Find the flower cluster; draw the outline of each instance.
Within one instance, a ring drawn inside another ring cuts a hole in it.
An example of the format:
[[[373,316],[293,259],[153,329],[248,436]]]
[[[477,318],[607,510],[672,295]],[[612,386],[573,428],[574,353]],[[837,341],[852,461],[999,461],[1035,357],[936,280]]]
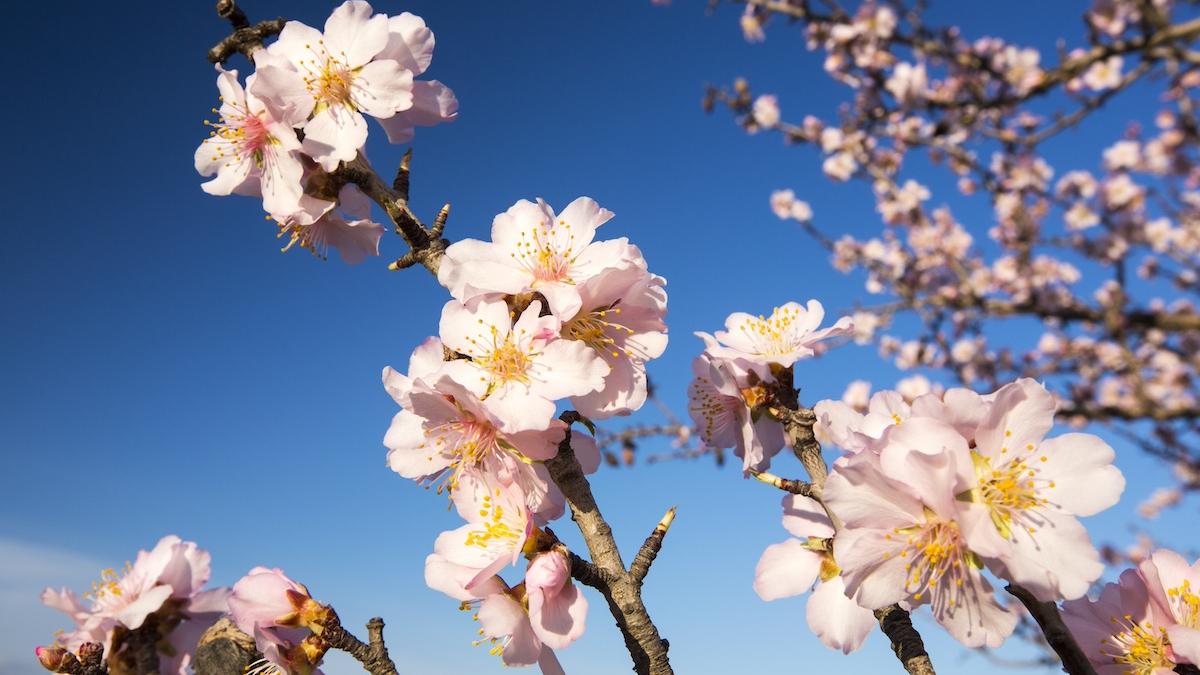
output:
[[[660,355],[666,347],[664,279],[650,273],[639,249],[624,238],[595,242],[596,230],[613,216],[591,199],[581,196],[557,214],[547,203],[522,200],[494,219],[491,241],[464,240],[447,248],[438,276],[453,298],[443,307],[438,336],[429,338],[413,352],[406,375],[386,367],[382,383],[401,408],[384,438],[390,468],[403,476],[447,493],[465,524],[438,537],[426,566],[427,584],[472,608],[493,651],[509,665],[540,664],[547,673],[558,669],[552,650],[567,646],[583,632],[586,601],[571,582],[569,559],[542,526],[563,513],[563,498],[542,463],[555,457],[569,430],[555,415],[558,405],[566,402],[585,417],[599,419],[634,412],[647,398],[646,362]],[[570,444],[585,473],[595,471],[600,461],[594,438],[585,433],[570,433]],[[527,558],[524,581],[510,586],[498,574]]]
[[[1190,566],[1183,557],[1171,550],[1160,549],[1153,552],[1135,568],[1124,571],[1117,582],[1106,584],[1096,601],[1083,598],[1063,603],[1064,620],[1098,672],[1147,673],[1156,675],[1177,672],[1175,667],[1186,664],[1200,665],[1200,560]]]
[[[356,160],[365,145],[369,130],[364,114],[377,119],[392,143],[410,142],[415,126],[427,126],[455,119],[458,105],[453,92],[439,81],[415,81],[431,64],[435,38],[422,19],[407,12],[393,17],[375,13],[364,0],[346,0],[326,21],[323,32],[296,21],[288,21],[274,44],[254,51],[255,70],[242,85],[237,71],[218,68],[219,105],[209,136],[195,152],[195,167],[202,176],[214,176],[201,187],[212,195],[242,194],[262,197],[263,207],[287,241],[284,251],[297,244],[323,259],[332,246],[348,264],[378,253],[383,226],[371,220],[369,202],[356,188],[335,177],[340,165]]]
[[[792,302],[774,309],[768,318],[739,312],[728,316],[725,330],[714,334],[698,333],[706,348],[693,362],[693,379],[688,390],[688,409],[702,443],[709,449],[734,448],[736,455],[742,459],[744,472],[767,470],[771,460],[785,445],[785,437],[773,395],[782,372],[789,371],[796,361],[815,355],[826,339],[853,334],[853,323],[847,318],[842,318],[833,327],[818,329],[824,317],[824,309],[820,302],[811,299],[805,306]]]
[[[203,589],[210,576],[211,555],[194,544],[172,535],[162,538],[151,551],[140,550],[135,561],[120,571],[105,569],[90,591],[81,597],[69,589],[45,589],[41,598],[46,605],[62,611],[74,622],[75,628],[59,635],[53,647],[38,647],[39,661],[66,650],[74,653],[87,643],[101,644],[110,669],[114,672],[133,672],[133,639],[143,639],[137,631],[149,631],[158,653],[160,672],[181,675],[188,673],[192,655],[200,635],[226,612],[230,590],[225,588]]]
[[[1025,588],[1041,602],[1082,598],[1104,568],[1079,518],[1092,515],[1117,503],[1126,481],[1113,463],[1113,450],[1096,436],[1076,432],[1049,438],[1057,403],[1041,384],[1024,378],[983,397],[965,388],[925,394],[909,402],[896,391],[876,392],[863,413],[842,401],[822,401],[815,406],[818,437],[844,450],[824,484],[823,503],[796,497],[785,500],[784,526],[795,536],[807,538],[770,546],[760,562],[754,586],[766,600],[805,591],[818,576],[822,582],[809,605],[822,619],[813,629],[826,644],[849,652],[865,639],[871,616],[862,612],[897,604],[910,609],[928,603],[936,620],[964,646],[996,648],[1011,634],[1017,614],[997,599],[984,571]],[[836,531],[821,510],[822,505],[842,523]],[[844,593],[834,603],[834,587]]]

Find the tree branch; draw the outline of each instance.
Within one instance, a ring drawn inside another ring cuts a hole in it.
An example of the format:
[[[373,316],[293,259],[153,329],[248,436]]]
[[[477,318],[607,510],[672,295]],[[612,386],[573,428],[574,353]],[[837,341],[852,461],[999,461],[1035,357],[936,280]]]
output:
[[[911,675],[936,675],[920,635],[912,625],[909,614],[896,604],[873,611],[882,630],[889,639],[894,653],[904,666],[905,670]]]
[[[641,675],[669,675],[673,673],[668,657],[668,642],[661,638],[644,605],[641,596],[641,581],[626,569],[609,525],[600,512],[585,476],[571,446],[570,424],[581,419],[575,411],[566,411],[560,418],[569,424],[556,456],[544,463],[552,478],[563,494],[588,547],[592,562],[585,565],[572,556],[572,573],[577,580],[593,587],[604,596],[634,662],[634,670]]]
[[[365,643],[343,628],[336,613],[330,608],[330,619],[326,624],[320,635],[330,647],[347,652],[362,664],[363,668],[372,675],[398,675],[396,667],[390,658],[383,637],[384,621],[379,617],[372,618],[366,623],[369,643]]]
[[[265,39],[281,32],[286,22],[282,17],[271,20],[265,20],[251,26],[244,12],[231,0],[217,0],[216,11],[219,16],[229,21],[235,31],[209,50],[207,59],[214,64],[223,64],[235,53],[240,53],[253,63],[253,52],[262,47]]]
[[[636,582],[641,586],[662,546],[663,541],[676,515],[676,507],[671,507],[660,521],[651,534],[646,539],[636,555],[630,567],[630,572]]]
[[[1058,656],[1062,664],[1064,671],[1072,675],[1095,675],[1095,669],[1082,651],[1062,619],[1055,603],[1038,601],[1030,591],[1016,584],[1008,584],[1005,589],[1024,605],[1038,625],[1050,646]]]

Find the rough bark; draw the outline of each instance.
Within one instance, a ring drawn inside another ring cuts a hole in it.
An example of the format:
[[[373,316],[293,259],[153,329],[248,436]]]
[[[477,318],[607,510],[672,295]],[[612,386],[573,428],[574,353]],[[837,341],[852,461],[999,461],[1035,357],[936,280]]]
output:
[[[1050,646],[1059,657],[1064,671],[1073,675],[1095,675],[1096,671],[1079,646],[1060,616],[1057,606],[1052,602],[1042,602],[1036,599],[1030,591],[1016,584],[1008,584],[1005,589],[1023,604],[1037,623]]]
[[[575,578],[599,591],[605,598],[634,662],[634,670],[641,675],[669,675],[673,673],[668,656],[668,642],[660,636],[643,603],[641,596],[641,579],[626,569],[610,527],[598,508],[588,482],[570,444],[571,432],[569,426],[556,456],[545,464],[552,478],[564,495],[589,550],[591,563],[573,557],[572,570]],[[640,572],[643,579],[653,558],[647,554],[648,561]],[[580,419],[567,412],[562,418],[569,423]]]

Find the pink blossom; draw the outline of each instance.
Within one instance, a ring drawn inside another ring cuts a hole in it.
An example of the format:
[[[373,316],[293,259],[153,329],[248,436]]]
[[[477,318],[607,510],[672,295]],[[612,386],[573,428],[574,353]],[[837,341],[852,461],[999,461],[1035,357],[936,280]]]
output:
[[[774,309],[769,317],[756,316],[739,312],[730,315],[725,322],[726,330],[715,332],[716,343],[707,346],[708,353],[721,358],[740,358],[754,363],[779,365],[789,367],[799,360],[816,355],[817,344],[826,339],[854,334],[849,317],[840,318],[833,327],[817,330],[826,312],[818,300],[809,300],[806,308],[793,301]]]
[[[347,0],[333,12],[325,24],[324,33],[296,21],[288,22],[276,41],[266,49],[256,52],[257,79],[251,86],[252,93],[270,102],[278,109],[304,120],[303,150],[327,171],[334,171],[340,162],[353,160],[366,141],[368,130],[362,113],[383,119],[413,107],[413,73],[389,55],[385,56],[391,40],[388,17],[380,14],[372,15],[372,6],[361,0]]]
[[[915,65],[905,62],[900,62],[895,68],[885,84],[886,88],[896,99],[901,104],[911,104],[919,101],[927,95],[928,85],[928,80],[924,64],[919,62]]]
[[[384,439],[388,451],[388,466],[402,476],[422,483],[439,481],[453,494],[466,473],[484,473],[503,485],[515,485],[524,495],[527,506],[546,521],[562,514],[562,499],[540,462],[554,457],[566,431],[565,423],[547,417],[542,421],[546,428],[508,432],[491,399],[481,400],[468,389],[444,374],[434,378],[416,380],[405,397],[407,407],[396,415]],[[587,474],[598,468],[599,459],[594,440],[584,432],[572,433],[572,447]]]
[[[457,118],[458,102],[453,92],[438,80],[412,82],[412,107],[398,112],[394,115],[379,120],[391,143],[405,143],[412,140],[415,126],[431,126],[444,122],[450,122]],[[376,59],[392,59],[415,77],[423,74],[431,65],[435,42],[433,33],[426,25],[423,19],[408,12],[390,18],[388,22],[389,31],[387,45]]]
[[[1091,516],[1117,503],[1126,483],[1120,471],[1111,465],[1115,453],[1105,442],[1090,434],[1072,433],[1048,439],[1057,404],[1043,386],[1024,378],[997,391],[988,411],[972,434],[962,437],[961,447],[973,440],[966,480],[969,486],[958,502],[966,512],[966,522],[979,524],[966,530],[967,541],[997,573],[1027,588],[1041,600],[1070,599],[1081,597],[1104,570],[1097,553],[1076,516]]]
[[[703,444],[711,448],[735,448],[735,453],[743,459],[743,469],[747,474],[752,470],[762,471],[769,467],[771,458],[783,448],[785,443],[782,425],[760,409],[756,410],[764,393],[762,384],[773,379],[765,366],[740,359],[727,359],[713,356],[705,351],[693,361],[693,379],[688,388],[688,410]],[[709,342],[713,338],[702,334]]]
[[[1106,59],[1096,62],[1090,66],[1083,76],[1083,83],[1093,91],[1102,91],[1116,87],[1121,83],[1122,75],[1123,59],[1119,56],[1112,56]]]
[[[229,611],[232,619],[245,634],[254,635],[254,628],[294,627],[300,625],[299,612],[304,600],[312,598],[305,586],[289,578],[281,569],[258,566],[252,569],[235,584],[229,600]]]
[[[290,238],[282,250],[287,251],[296,245],[311,252],[318,258],[327,259],[329,247],[337,248],[345,264],[359,264],[369,256],[378,256],[379,245],[384,229],[382,225],[370,219],[371,211],[370,202],[365,195],[352,185],[346,184],[338,194],[337,209],[330,208],[314,216],[311,209],[302,209],[288,213],[274,216],[280,229],[279,236]]]
[[[1148,559],[1139,564],[1137,568],[1148,589],[1150,598],[1164,616],[1164,626],[1175,661],[1200,665],[1200,560],[1189,565],[1183,557],[1171,550],[1159,549],[1151,554]]]
[[[772,128],[779,124],[781,115],[778,103],[777,97],[773,95],[761,95],[755,99],[752,105],[752,116],[756,125],[761,128]]]
[[[484,399],[508,431],[545,429],[559,399],[584,395],[602,388],[611,368],[586,342],[560,339],[561,321],[554,316],[540,316],[542,303],[534,300],[514,321],[504,301],[479,298],[465,305],[458,301],[450,301],[444,307],[440,324],[440,337],[447,347],[470,358],[450,360],[442,367],[446,373]]]
[[[960,438],[949,426],[939,429],[935,420],[922,424],[914,418],[889,428],[880,442],[884,448],[920,446],[921,451],[904,453],[902,461],[881,464],[888,457],[865,451],[839,460],[825,486],[826,503],[844,522],[845,527],[835,536],[834,547],[848,595],[863,607],[878,608],[902,601],[912,607],[929,602],[935,618],[958,640],[969,647],[998,647],[1012,631],[1016,622],[1015,613],[996,602],[991,585],[981,576],[982,562],[968,548],[956,515],[954,491],[957,455],[942,449],[936,438]]]
[[[585,626],[588,602],[577,586],[572,583],[570,562],[560,550],[553,550],[536,555],[531,561],[525,575],[525,587],[529,619],[533,630],[542,643],[554,649],[563,649],[582,636]]]
[[[805,593],[816,583],[818,584],[808,602],[807,617],[809,627],[826,646],[848,653],[860,647],[876,624],[872,611],[859,606],[844,593],[845,587],[832,554],[823,540],[833,537],[834,530],[822,507],[815,500],[797,495],[789,495],[783,498],[783,525],[795,538],[768,547],[761,557],[755,571],[754,589],[762,599],[768,601]]]
[[[458,301],[467,302],[481,295],[541,292],[553,313],[564,320],[573,317],[581,308],[579,286],[605,269],[634,265],[641,255],[623,238],[606,241],[593,241],[597,229],[614,215],[589,198],[579,197],[558,214],[539,198],[537,203],[521,200],[493,220],[491,243],[467,238],[448,247],[438,274],[439,280]]]
[[[610,268],[590,277],[577,287],[581,303],[579,312],[562,323],[561,338],[581,342],[591,348],[610,368],[601,388],[589,393],[572,397],[572,406],[582,414],[595,419],[628,414],[641,408],[647,397],[646,362],[661,355],[667,345],[665,280],[648,272],[639,253],[638,264],[622,268]]]
[[[860,413],[852,406],[842,401],[825,400],[817,403],[814,408],[817,420],[814,430],[821,442],[831,444],[850,453],[862,451],[880,438],[888,427],[899,424],[913,413],[911,408],[901,395],[893,391],[880,391],[870,397],[866,413]]]
[[[140,550],[134,563],[119,573],[111,569],[103,570],[100,580],[84,598],[91,602],[86,607],[72,591],[47,589],[42,594],[43,603],[67,613],[77,627],[59,637],[59,643],[73,651],[85,642],[102,642],[109,659],[123,659],[123,645],[114,645],[114,633],[121,629],[133,630],[142,626],[148,616],[154,613],[164,620],[163,625],[175,624],[161,646],[160,665],[163,672],[182,675],[187,672],[197,637],[225,612],[229,590],[224,588],[202,590],[210,575],[211,555],[194,544],[169,534],[161,539],[152,551]]]
[[[435,542],[434,553],[441,559],[458,566],[475,570],[475,574],[465,586],[466,591],[474,591],[477,586],[485,583],[506,566],[514,564],[521,558],[526,542],[534,531],[534,519],[526,504],[524,494],[514,485],[502,486],[486,475],[475,473],[465,473],[460,478],[458,488],[451,494],[458,513],[468,522],[454,530],[443,532]]]
[[[491,653],[501,657],[506,666],[525,666],[538,664],[543,675],[564,675],[564,671],[551,648],[542,642],[530,621],[530,616],[526,608],[509,593],[497,593],[485,597],[479,606],[477,613],[482,635],[492,643]]]
[[[218,122],[205,122],[212,129],[210,135],[197,149],[194,157],[196,170],[202,175],[216,177],[200,186],[209,194],[224,195],[235,193],[262,197],[264,209],[269,213],[289,213],[299,208],[303,190],[301,183],[304,171],[298,152],[301,145],[292,127],[303,120],[291,116],[278,114],[257,97],[246,92],[239,82],[237,71],[219,70],[217,85],[222,97]]]
[[[1106,584],[1097,600],[1093,601],[1085,597],[1063,603],[1063,619],[1084,652],[1102,675],[1121,675],[1127,673],[1142,675],[1171,675],[1178,662],[1174,660],[1166,629],[1174,621],[1151,598],[1145,582],[1137,570],[1129,569],[1121,574],[1117,583]]]

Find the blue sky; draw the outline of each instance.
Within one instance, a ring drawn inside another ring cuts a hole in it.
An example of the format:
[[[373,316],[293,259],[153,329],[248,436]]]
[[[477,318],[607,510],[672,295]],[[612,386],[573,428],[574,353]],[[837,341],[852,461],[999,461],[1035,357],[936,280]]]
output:
[[[457,524],[443,501],[386,470],[381,440],[395,407],[378,382],[383,365],[404,366],[411,348],[435,330],[445,292],[421,269],[389,274],[384,262],[404,252],[397,238],[384,239],[385,258],[352,268],[297,251],[284,254],[253,199],[208,197],[190,159],[217,94],[204,51],[225,33],[206,1],[132,4],[118,13],[99,3],[21,3],[6,26],[11,64],[5,120],[11,167],[6,173],[10,227],[0,254],[4,330],[0,335],[0,599],[0,672],[39,673],[31,652],[65,621],[36,600],[47,583],[81,588],[170,532],[198,542],[214,554],[214,583],[231,584],[254,564],[281,566],[356,627],[376,613],[388,620],[389,646],[409,673],[499,672],[499,662],[469,643],[476,627],[451,601],[424,586],[421,567],[437,533]],[[439,40],[431,75],[454,87],[462,105],[460,121],[417,133],[412,203],[426,217],[452,201],[449,237],[486,237],[492,216],[522,198],[544,197],[556,207],[587,194],[617,214],[602,235],[630,237],[669,284],[672,345],[650,369],[667,402],[681,410],[698,331],[719,328],[727,313],[817,297],[834,313],[862,298],[861,282],[834,272],[813,242],[772,216],[766,202],[771,189],[793,187],[829,228],[863,234],[879,226],[862,185],[830,187],[810,149],[788,148],[769,134],[749,138],[723,114],[705,116],[699,106],[703,85],[746,75],[761,90],[778,92],[786,116],[833,115],[842,95],[791,28],[773,24],[764,45],[745,44],[731,6],[707,16],[701,0],[660,8],[643,1],[474,3],[425,1],[375,4],[383,12],[424,15]],[[706,460],[600,471],[594,489],[628,557],[668,506],[679,505],[679,517],[646,586],[646,600],[680,673],[771,672],[793,665],[799,653],[816,668],[861,672],[896,665],[880,635],[849,660],[822,647],[805,629],[803,599],[762,603],[749,585],[763,547],[783,539],[777,493]],[[993,34],[1050,49],[1059,31],[1076,36],[1084,3],[937,3],[933,16],[963,24],[968,35]],[[851,378],[890,384],[897,375],[868,348],[850,345],[797,368],[805,401],[838,396]],[[570,673],[612,673],[627,668],[627,655],[599,596],[591,595],[590,631],[560,657]],[[1126,543],[1136,504],[1165,479],[1165,471],[1112,439],[1131,484],[1120,506],[1092,522],[1097,539]],[[1145,100],[1126,100],[1115,119],[1086,127],[1052,151],[1069,163],[1091,166],[1120,120],[1149,113]],[[245,0],[253,18],[283,15],[320,26],[334,2]],[[921,624],[937,663],[978,666],[924,618]],[[368,151],[382,171],[391,171],[402,153],[375,128]],[[977,207],[958,212],[980,237],[991,216]],[[1151,526],[1166,537],[1194,511],[1188,507]],[[569,520],[554,529],[582,551]],[[784,458],[777,472],[799,476],[800,467]],[[355,672],[344,660],[331,660],[330,673]]]

